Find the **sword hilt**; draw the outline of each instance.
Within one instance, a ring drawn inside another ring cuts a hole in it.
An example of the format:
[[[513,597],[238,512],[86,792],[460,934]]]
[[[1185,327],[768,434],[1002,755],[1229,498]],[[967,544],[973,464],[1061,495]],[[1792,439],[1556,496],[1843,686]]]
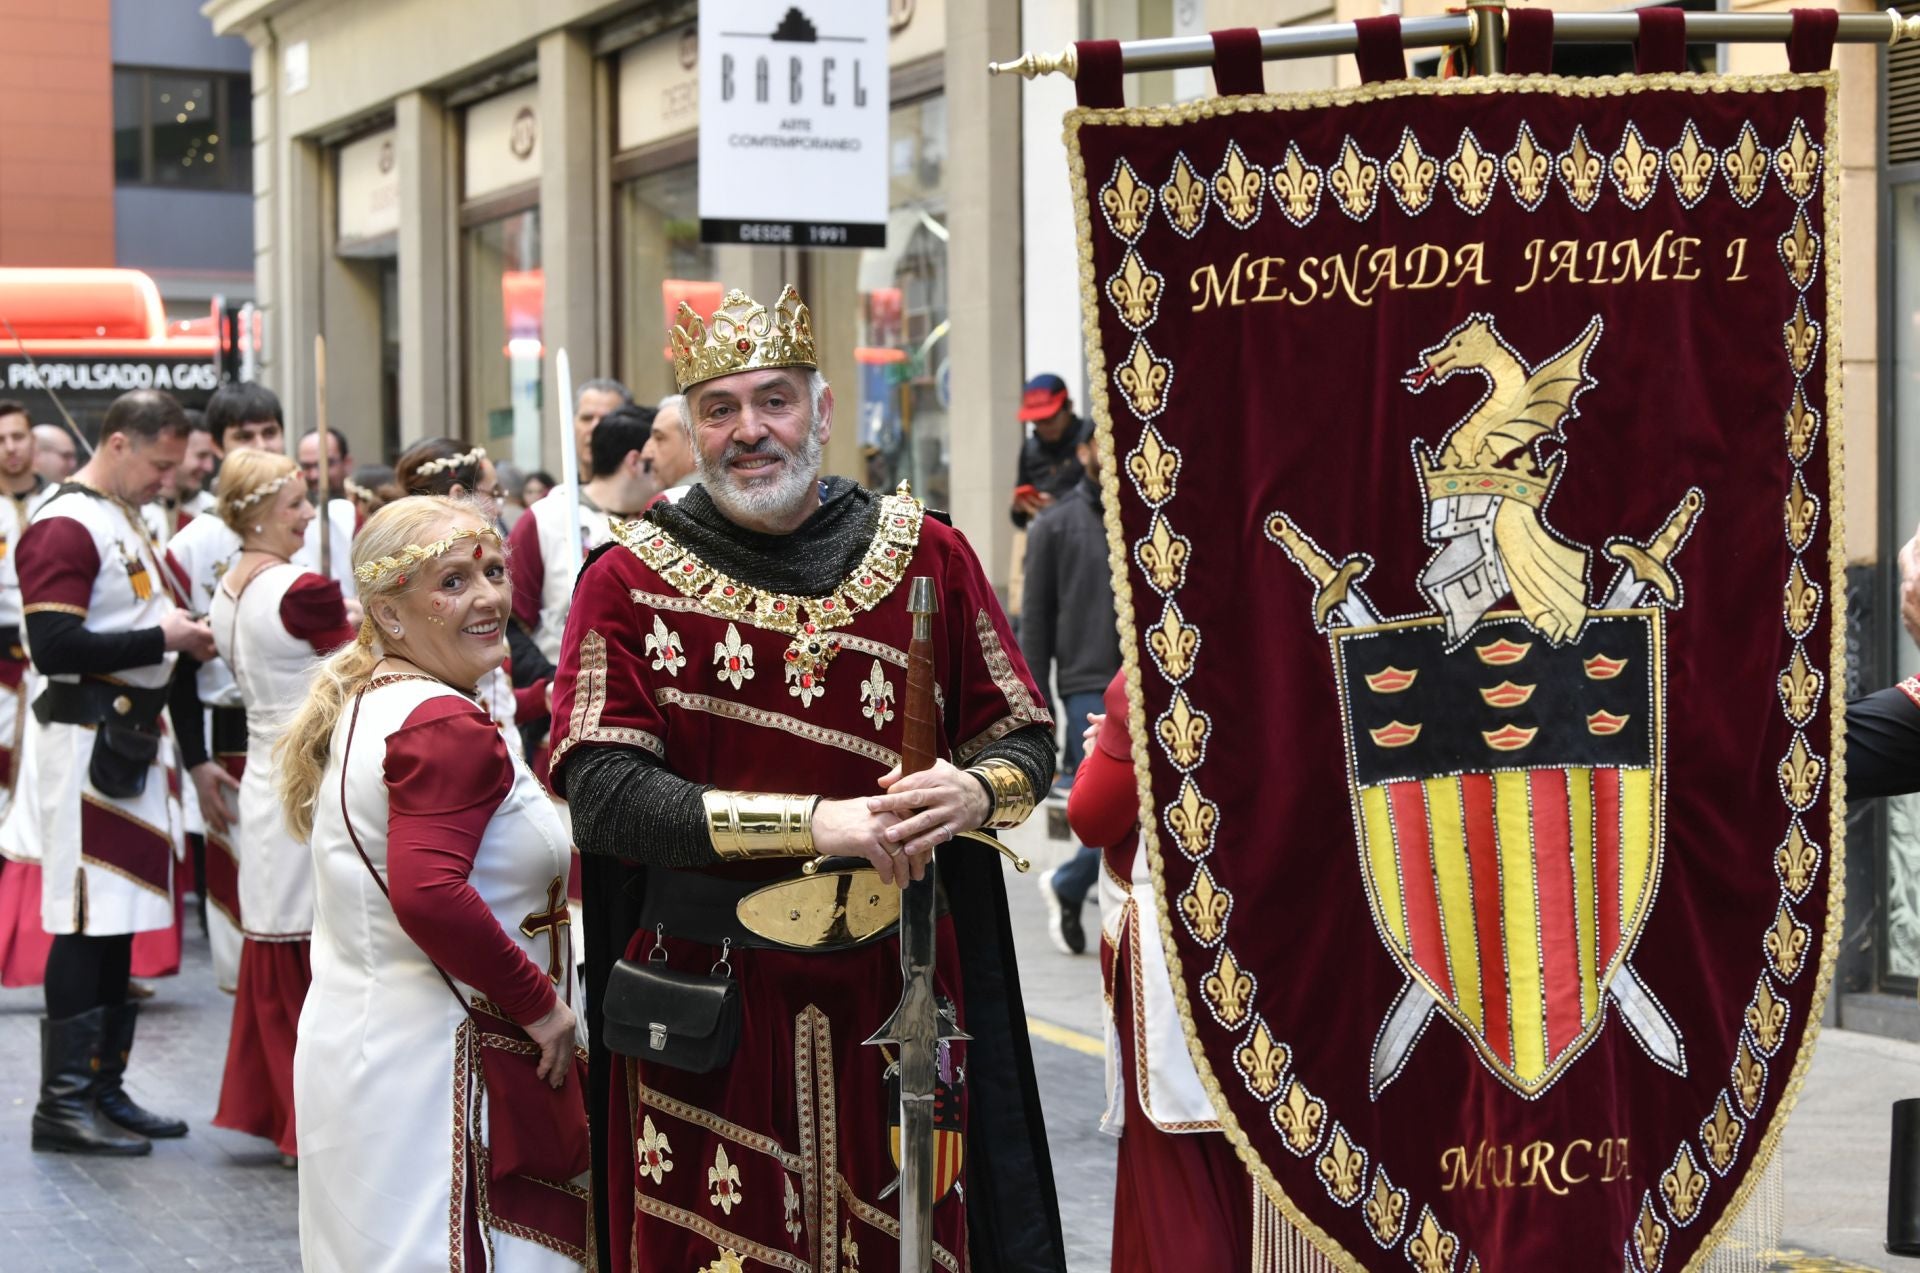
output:
[[[1644,586],[1652,588],[1670,606],[1678,603],[1680,586],[1666,564],[1682,543],[1704,503],[1703,493],[1697,487],[1690,490],[1645,548],[1623,538],[1610,541],[1605,548],[1606,554],[1619,562]]]
[[[1372,564],[1371,560],[1360,554],[1349,555],[1336,565],[1296,527],[1284,513],[1275,513],[1269,518],[1266,529],[1269,538],[1278,543],[1299,568],[1319,586],[1314,602],[1314,613],[1317,627],[1325,628],[1331,612],[1347,599],[1348,591],[1367,574]]]

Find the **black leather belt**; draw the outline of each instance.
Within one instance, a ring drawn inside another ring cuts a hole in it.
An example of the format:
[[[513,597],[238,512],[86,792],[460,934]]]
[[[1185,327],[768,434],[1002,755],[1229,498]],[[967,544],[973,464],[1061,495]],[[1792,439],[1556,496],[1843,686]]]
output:
[[[86,678],[78,683],[52,680],[33,704],[34,715],[41,724],[58,723],[89,726],[112,721],[146,731],[157,731],[159,718],[167,705],[171,689],[165,686],[151,689]]]
[[[899,889],[879,882],[877,874],[865,866],[861,869],[824,871],[817,875],[767,879],[740,879],[692,870],[649,868],[640,923],[644,932],[662,931],[667,935],[711,945],[821,953],[859,948],[891,935],[897,926]],[[943,888],[938,891],[938,914],[947,914],[947,899]],[[742,920],[743,912],[754,919],[752,928]]]
[[[212,754],[216,756],[244,756],[248,750],[247,715],[244,707],[224,707],[216,706],[211,708],[211,722]]]

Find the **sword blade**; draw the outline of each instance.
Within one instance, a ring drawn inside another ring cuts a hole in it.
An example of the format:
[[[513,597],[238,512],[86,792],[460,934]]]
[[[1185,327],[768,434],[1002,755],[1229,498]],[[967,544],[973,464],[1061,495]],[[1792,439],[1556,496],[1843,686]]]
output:
[[[1630,966],[1623,961],[1608,987],[1608,992],[1619,1008],[1621,1017],[1632,1036],[1656,1063],[1682,1077],[1687,1075],[1684,1045],[1670,1019]]]
[[[1635,607],[1648,587],[1629,566],[1622,565],[1611,588],[1598,608],[1604,610],[1626,609]]]
[[[1436,1006],[1436,1001],[1410,979],[1403,984],[1376,1038],[1372,1060],[1371,1093],[1375,1098],[1395,1079]]]

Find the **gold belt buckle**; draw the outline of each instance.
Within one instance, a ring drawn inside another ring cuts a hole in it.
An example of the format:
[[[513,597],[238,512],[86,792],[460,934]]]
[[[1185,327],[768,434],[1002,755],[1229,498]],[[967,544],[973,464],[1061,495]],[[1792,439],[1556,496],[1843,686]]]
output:
[[[737,919],[748,931],[771,943],[798,950],[841,948],[859,944],[885,932],[899,921],[901,889],[883,883],[871,867],[863,867],[842,871],[831,871],[779,881],[748,894],[736,904]]]

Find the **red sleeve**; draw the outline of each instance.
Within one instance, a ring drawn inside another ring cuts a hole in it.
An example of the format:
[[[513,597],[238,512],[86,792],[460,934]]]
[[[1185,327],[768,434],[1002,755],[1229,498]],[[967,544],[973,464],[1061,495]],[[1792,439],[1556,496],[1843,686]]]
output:
[[[520,724],[529,724],[548,716],[547,690],[551,679],[543,677],[529,686],[515,688],[513,692],[515,703],[515,721]]]
[[[284,594],[280,607],[280,617],[288,632],[294,637],[307,640],[316,653],[324,656],[353,640],[355,635],[349,624],[339,581],[306,572]]]
[[[1137,824],[1140,806],[1134,768],[1129,760],[1116,759],[1097,747],[1088,751],[1075,779],[1068,801],[1068,821],[1075,835],[1084,843],[1105,849],[1119,844]]]
[[[389,801],[388,879],[393,907],[402,929],[445,971],[479,990],[522,1026],[533,1024],[553,1008],[557,996],[546,975],[509,936],[469,882],[481,836],[511,787],[513,772],[506,745],[497,728],[468,701],[442,695],[420,706],[389,739],[384,769]]]
[[[585,566],[571,601],[554,679],[552,749],[548,778],[548,787],[564,797],[565,761],[578,745],[639,747],[665,757],[666,722],[648,678],[645,650],[646,627],[656,612],[631,600],[632,584],[650,577],[629,551],[615,547],[599,553]]]
[[[63,516],[51,516],[33,522],[22,535],[17,548],[16,567],[20,581],[24,614],[45,610],[63,611],[85,618],[89,610],[93,586],[101,565],[92,535],[78,520]]]
[[[529,633],[537,629],[540,619],[541,601],[544,585],[544,566],[535,517],[530,509],[516,521],[508,534],[508,557],[512,587],[514,619]]]

